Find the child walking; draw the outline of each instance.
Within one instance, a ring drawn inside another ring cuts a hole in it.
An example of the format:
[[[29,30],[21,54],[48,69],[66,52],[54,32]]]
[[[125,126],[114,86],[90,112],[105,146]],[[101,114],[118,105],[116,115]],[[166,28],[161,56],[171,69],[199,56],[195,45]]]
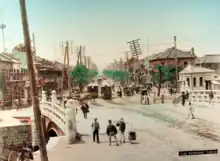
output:
[[[189,111],[187,119],[191,116],[191,120],[192,119],[196,118],[194,116],[194,112],[195,110],[193,106],[192,105],[191,101],[189,101]]]

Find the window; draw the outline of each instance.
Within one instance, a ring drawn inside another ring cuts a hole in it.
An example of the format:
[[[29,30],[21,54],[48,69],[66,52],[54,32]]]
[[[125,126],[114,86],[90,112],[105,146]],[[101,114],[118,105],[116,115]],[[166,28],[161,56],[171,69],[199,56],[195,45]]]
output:
[[[196,87],[196,77],[194,77],[193,80],[193,86]]]
[[[200,86],[203,86],[203,77],[201,77],[200,76],[199,81]]]
[[[189,64],[186,62],[184,62],[184,66],[187,66]]]
[[[190,85],[190,80],[191,79],[187,78],[187,83],[189,87]]]

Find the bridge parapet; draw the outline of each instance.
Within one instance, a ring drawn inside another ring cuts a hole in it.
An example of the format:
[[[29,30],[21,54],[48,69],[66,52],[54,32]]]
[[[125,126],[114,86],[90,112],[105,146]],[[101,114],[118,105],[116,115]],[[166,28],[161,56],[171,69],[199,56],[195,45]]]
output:
[[[66,125],[70,123],[69,119],[70,120],[72,120],[72,125],[74,126],[76,121],[75,118],[75,116],[69,117],[70,111],[72,115],[75,115],[74,111],[75,111],[74,105],[74,101],[72,100],[68,100],[67,107],[67,108],[58,104],[57,102],[56,91],[52,91],[51,102],[50,102],[46,100],[46,95],[45,91],[42,91],[42,98],[40,104],[41,113],[48,118],[58,126],[60,130],[62,130],[64,134],[68,136],[71,135],[73,135],[73,132],[70,134],[70,130],[67,130]],[[34,117],[31,118],[32,122],[32,138],[33,146],[38,145],[37,137],[36,132],[36,124],[34,118]],[[69,123],[65,123],[68,122],[65,120],[68,120]],[[67,116],[68,114],[68,118]]]
[[[207,103],[208,104],[210,100],[209,93],[212,91],[213,95],[214,93],[214,98],[212,99],[212,103],[216,104],[220,104],[220,90],[192,90],[190,92],[189,90],[190,96],[191,101],[195,103],[196,105],[196,103],[201,104]]]

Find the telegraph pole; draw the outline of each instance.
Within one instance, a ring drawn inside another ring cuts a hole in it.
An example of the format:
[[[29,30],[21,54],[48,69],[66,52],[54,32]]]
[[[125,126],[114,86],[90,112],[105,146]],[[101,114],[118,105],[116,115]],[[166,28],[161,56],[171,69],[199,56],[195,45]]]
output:
[[[71,97],[71,91],[72,93],[71,89],[72,89],[71,85],[70,68],[69,52],[70,48],[69,47],[69,41],[66,40],[65,44],[64,55],[63,53],[64,57],[64,67],[62,73],[61,88],[61,99],[62,97],[61,101],[63,98],[63,89],[64,77],[65,70],[66,68],[68,79],[68,89],[69,97]],[[62,48],[62,52],[63,50],[63,45],[64,47],[63,43],[64,44],[63,42],[61,46]],[[72,47],[72,41],[70,42],[71,44]]]
[[[64,84],[63,86],[64,82],[64,77],[66,65],[66,46],[64,50],[64,46],[63,41],[61,45],[62,51],[62,53],[64,57],[63,64],[64,65],[62,71],[61,85],[61,101],[63,101],[63,88]]]
[[[129,63],[129,58],[128,53],[130,52],[127,51],[125,52],[126,56],[126,60],[127,64],[126,62],[127,66],[126,64],[127,76],[127,85],[129,82],[129,74],[128,76],[129,72],[129,66],[130,68]]]
[[[142,53],[140,47],[139,40],[141,39],[138,39],[134,40],[127,42],[129,44],[132,55],[132,56],[136,57],[137,61],[138,62],[136,62],[138,67],[136,68],[140,68],[139,61],[139,55],[143,54]],[[135,71],[133,66],[133,74],[137,74],[135,73],[136,71],[136,69]],[[139,75],[140,77],[140,72]]]
[[[176,91],[178,87],[178,57],[176,47],[176,36],[174,36],[174,48],[176,53],[175,56],[175,61],[176,75]]]
[[[39,103],[39,99],[37,90],[36,85],[36,76],[34,70],[33,58],[32,54],[30,36],[28,22],[27,17],[26,4],[25,0],[20,0],[20,8],[21,16],[23,31],[24,38],[24,42],[26,49],[27,61],[29,77],[31,83],[32,95],[33,111],[36,123],[36,129],[39,142],[39,146],[41,157],[41,161],[48,161],[47,151],[43,136],[43,134],[41,122],[41,113]]]
[[[69,97],[71,97],[72,90],[71,92],[72,89],[71,84],[71,82],[70,71],[71,73],[70,69],[69,58],[69,43],[70,42],[66,41],[66,49],[67,51],[66,52],[67,56],[66,54],[67,60],[67,69],[68,81],[68,85]]]

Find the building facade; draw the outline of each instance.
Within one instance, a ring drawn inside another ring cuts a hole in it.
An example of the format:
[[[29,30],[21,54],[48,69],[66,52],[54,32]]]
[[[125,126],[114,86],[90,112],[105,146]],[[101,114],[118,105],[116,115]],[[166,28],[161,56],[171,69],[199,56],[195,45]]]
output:
[[[220,77],[220,54],[209,54],[207,55],[206,55],[203,57],[198,58],[196,62],[196,66],[199,66],[210,69],[215,70],[216,74],[218,74]]]
[[[153,55],[149,61],[149,64],[150,68],[153,68],[155,64],[160,65],[166,65],[175,66],[177,64],[178,67],[183,69],[189,64],[195,64],[196,56],[194,52],[194,48],[191,49],[191,51],[184,51],[177,49],[173,48],[169,48],[163,52],[161,52],[157,54]],[[176,61],[177,58],[177,63]]]
[[[179,73],[179,79],[181,91],[190,90],[211,90],[213,87],[213,83],[211,82],[217,78],[217,75],[214,70],[209,69],[202,67],[194,66],[189,64],[185,69],[180,72]]]

